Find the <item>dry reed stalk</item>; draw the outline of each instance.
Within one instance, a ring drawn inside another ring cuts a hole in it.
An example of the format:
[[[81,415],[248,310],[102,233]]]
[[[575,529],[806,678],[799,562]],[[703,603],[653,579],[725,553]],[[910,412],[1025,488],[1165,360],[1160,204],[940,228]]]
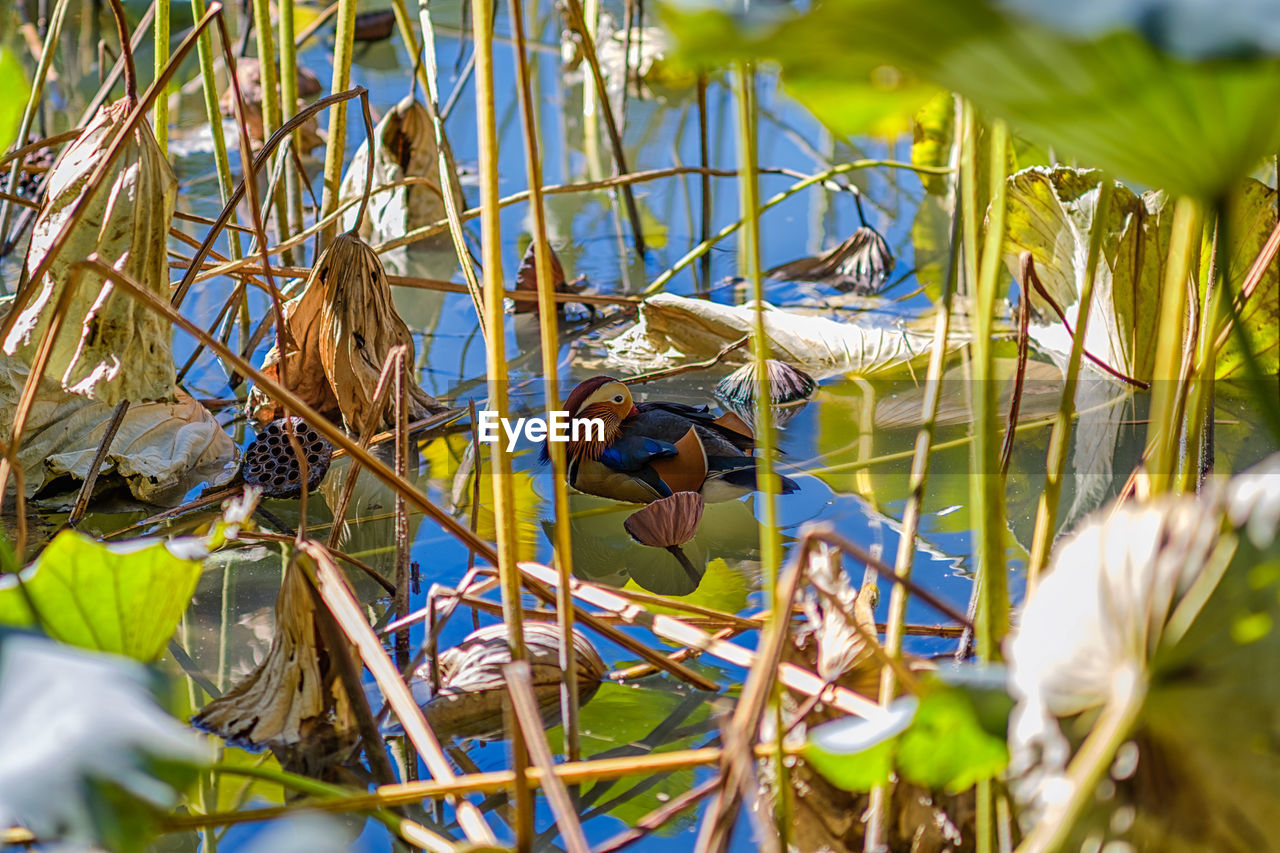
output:
[[[740,803],[753,800],[756,785],[752,748],[757,739],[765,713],[775,701],[780,665],[785,647],[790,639],[790,622],[781,615],[792,611],[799,584],[806,570],[812,547],[809,531],[803,531],[796,556],[777,579],[772,595],[771,610],[762,634],[754,662],[730,720],[722,727],[723,755],[720,773],[721,784],[707,808],[698,838],[697,851],[723,851],[727,849]],[[760,837],[761,849],[776,850],[782,846],[789,831],[789,826],[774,836]],[[780,737],[777,742],[778,753],[770,757],[781,763],[783,757]],[[779,768],[779,784],[791,784]],[[777,799],[782,800],[785,792],[777,790]]]
[[[532,250],[534,255],[545,406],[548,412],[560,405],[558,321],[555,296],[557,285],[553,275],[554,254],[549,243],[542,185],[542,162],[537,133],[524,26],[524,6],[521,0],[510,0],[509,9],[515,41],[518,94],[522,123],[533,228]],[[566,449],[564,443],[548,442],[552,467],[555,565],[561,575],[557,603],[558,623],[561,633],[560,665],[566,675],[562,689],[563,730],[568,760],[576,760],[580,754],[578,723],[579,690],[572,646],[573,630],[573,607],[567,592],[567,584],[573,573],[572,537],[568,520],[571,513],[568,494]]]
[[[435,736],[404,681],[366,620],[360,605],[343,581],[340,573],[325,550],[305,541],[299,546],[302,552],[312,559],[315,587],[344,633],[357,649],[365,665],[370,671],[435,780],[447,784],[455,779],[455,775]],[[459,824],[470,841],[477,844],[495,844],[492,832],[476,807],[464,799],[455,802]]]
[[[371,793],[308,799],[296,805],[277,806],[197,815],[175,815],[165,819],[166,830],[176,831],[204,827],[223,826],[274,819],[301,809],[310,809],[332,813],[357,812],[420,803],[424,800],[504,792],[517,787],[519,777],[513,770],[503,770],[468,774],[454,777],[449,783],[438,780],[401,783],[378,787]],[[603,782],[640,775],[652,776],[717,763],[721,757],[721,749],[714,746],[689,750],[676,750],[645,755],[561,763],[554,766],[555,775],[570,786],[586,783]],[[530,768],[524,773],[525,787],[536,788],[543,784],[544,774],[537,768]],[[755,754],[763,756],[776,749],[772,744],[754,746]]]
[[[524,736],[524,741],[534,765],[541,773],[543,789],[553,811],[566,850],[570,853],[589,853],[590,848],[587,842],[573,802],[563,781],[556,775],[554,759],[543,731],[539,703],[533,692],[530,667],[528,661],[515,661],[502,667],[513,711]],[[577,667],[571,666],[563,670],[567,674]]]
[[[958,234],[960,215],[954,208],[957,197],[953,181],[949,194],[952,206],[951,241],[950,259],[941,301],[935,316],[934,342],[926,374],[925,392],[921,405],[922,423],[915,440],[908,486],[908,498],[903,514],[903,523],[894,565],[894,575],[904,581],[910,580],[916,549],[916,540],[926,489],[941,392],[941,382],[946,360],[945,343],[949,336],[954,292],[959,269]],[[890,594],[888,620],[885,629],[884,650],[892,661],[900,661],[909,588],[905,583],[894,584]],[[864,841],[864,850],[878,850],[883,844],[885,815],[889,797],[889,787],[879,786],[871,791]],[[884,668],[882,672],[878,699],[881,705],[888,707],[896,693],[895,668]],[[952,163],[958,157],[962,142],[961,129],[957,122],[955,143],[952,147]]]
[[[484,290],[483,300],[489,403],[500,419],[509,414],[506,347],[504,329],[502,254],[498,185],[499,156],[493,54],[494,6],[487,0],[471,0],[472,33],[476,59],[475,89],[477,134],[479,153],[482,267]],[[497,539],[498,567],[511,659],[515,662],[526,658],[517,547],[519,541],[510,454],[504,442],[490,445],[492,508]],[[534,803],[528,791],[519,787],[515,793],[515,818],[516,848],[524,852],[532,848]],[[518,727],[510,732],[513,767],[521,773],[528,760],[521,733]]]
[[[699,689],[714,692],[719,690],[719,685],[714,681],[670,659],[574,604],[575,619],[659,669]],[[543,602],[554,606],[558,599],[557,593],[553,591],[558,583],[558,572],[538,564],[521,563],[525,586]],[[531,566],[556,575],[551,582],[529,570]]]
[[[457,169],[445,130],[440,104],[434,30],[428,3],[419,3],[420,22],[423,30],[422,63],[417,63],[419,49],[402,0],[393,0],[393,8],[406,45],[410,49],[424,87],[426,103],[437,145],[440,186],[449,186],[456,179]],[[456,200],[450,193],[444,193],[446,224],[458,258],[483,336],[488,337],[481,285],[477,278],[470,253],[466,245],[462,228],[462,211],[457,209]],[[379,246],[378,251],[387,251],[386,246]]]
[[[246,192],[246,179],[255,180],[278,146],[309,119],[330,106],[357,97],[367,100],[367,90],[362,87],[356,87],[350,90],[323,97],[304,108],[263,143],[248,165],[247,174],[243,176],[202,242],[181,282],[174,290],[172,300],[175,307],[180,307],[196,278],[219,233],[228,223]],[[269,255],[277,250],[268,250]]]
[[[720,639],[677,618],[663,614],[652,614],[601,586],[575,579],[571,588],[576,598],[619,615],[625,622],[643,626],[663,639],[691,647],[737,666],[749,669],[755,665],[757,658],[756,652]],[[793,664],[783,662],[778,668],[777,678],[784,686],[807,695],[822,695],[830,705],[851,714],[866,718],[879,718],[885,712],[878,705],[844,688],[830,686],[815,674]],[[521,563],[521,568],[528,577],[553,586],[558,580],[553,570],[535,563]],[[657,665],[668,670],[673,664],[664,657]]]
[[[617,175],[622,175],[629,172],[621,133],[608,95],[607,84],[601,71],[594,41],[587,25],[581,3],[577,0],[566,0],[563,6],[569,28],[575,32],[580,40],[583,57],[589,67],[610,141]],[[623,196],[637,254],[643,259],[646,253],[640,214],[629,184],[622,184]]]

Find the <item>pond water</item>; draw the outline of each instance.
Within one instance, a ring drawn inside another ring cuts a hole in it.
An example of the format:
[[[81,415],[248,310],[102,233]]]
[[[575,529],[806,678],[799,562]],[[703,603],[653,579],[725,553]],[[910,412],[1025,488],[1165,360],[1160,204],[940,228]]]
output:
[[[805,523],[822,522],[892,563],[896,552],[922,392],[908,374],[887,383],[831,377],[781,431],[782,469],[801,489],[778,500],[778,517],[789,550]],[[551,196],[547,206],[552,239],[570,280],[582,274],[599,293],[635,293],[700,241],[700,179],[692,176],[640,183],[636,192],[649,249],[644,260],[635,256],[621,199],[600,191]],[[263,544],[211,559],[177,641],[214,688],[223,691],[250,671],[270,643],[273,605],[282,570],[279,546]],[[582,712],[583,754],[628,754],[705,745],[716,740],[713,712],[727,707],[746,673],[705,657],[693,666],[730,690],[713,699],[663,675],[604,686]],[[962,356],[947,387],[914,563],[914,579],[962,610],[970,596],[969,432]],[[863,193],[867,222],[885,235],[898,263],[890,286],[879,299],[849,300],[820,285],[769,282],[768,299],[776,305],[844,306],[832,313],[868,324],[909,322],[932,306],[917,282],[913,227],[924,190],[912,171],[878,167],[849,175]],[[1105,379],[1085,380],[1080,399],[1087,410],[1073,446],[1060,520],[1064,528],[1120,491],[1142,452],[1146,400]],[[584,132],[581,77],[561,68],[558,17],[542,3],[533,60],[546,184],[573,183],[608,175],[611,169],[604,131]],[[486,364],[470,298],[400,288],[396,302],[415,335],[421,385],[437,396],[484,407]],[[751,498],[709,507],[700,533],[686,551],[706,573],[686,600],[733,613],[752,613],[767,605],[758,550],[758,500]],[[911,140],[835,140],[764,73],[760,84],[760,165],[813,173],[862,156],[909,162]],[[574,496],[574,568],[584,577],[666,594],[685,582],[673,557],[629,541],[620,522],[634,507]],[[762,251],[765,268],[826,250],[853,234],[860,220],[851,193],[814,186],[764,214]],[[624,137],[633,171],[699,163],[698,114],[693,86],[628,97]],[[586,787],[582,812],[588,839],[603,840],[707,776],[702,769]],[[1019,598],[1037,499],[1043,488],[1048,429],[1039,425],[1017,433],[1008,480],[1008,556],[1012,593]],[[219,208],[198,93],[182,98],[173,137],[183,210],[211,217]],[[361,478],[340,548],[385,573],[393,572],[392,494],[366,476]],[[551,475],[526,441],[515,456],[521,558],[550,561]],[[454,483],[470,438],[457,431],[420,441],[418,480],[433,499],[463,519],[471,518],[470,483]],[[432,584],[455,585],[467,569],[468,551],[434,523],[412,515],[413,558],[421,577],[412,605],[421,607]],[[352,82],[368,87],[376,114],[385,111],[409,92],[412,65],[398,39],[358,47]],[[501,195],[526,188],[512,50],[503,42],[497,52]],[[506,326],[512,408],[528,414],[544,409],[536,326],[527,315]],[[599,370],[582,366],[603,355],[602,340],[617,328],[584,332],[589,323],[571,320],[561,326],[560,383],[564,392]],[[742,289],[720,283],[738,273],[737,242],[729,237],[712,250],[710,280],[701,281],[697,263],[675,277],[667,289],[685,295],[710,287],[715,300],[740,303]],[[735,168],[734,103],[727,79],[712,78],[706,96],[712,167]],[[1267,452],[1256,443],[1245,407],[1236,412],[1225,389],[1218,437],[1222,470],[1239,470]],[[711,389],[731,367],[718,367],[636,387],[637,399],[716,404]],[[470,47],[456,37],[460,8],[454,3],[433,4],[444,93],[453,90]],[[471,90],[465,89],[447,124],[454,152],[464,171],[474,174],[478,153]],[[529,239],[528,207],[518,203],[502,211],[503,269],[511,280]],[[348,467],[339,461],[308,505],[308,529],[322,538]],[[700,811],[694,809],[633,848],[692,847]],[[712,178],[712,232],[739,218],[736,180]],[[184,309],[208,325],[231,286],[230,280],[211,280],[193,292]],[[187,384],[197,398],[230,397],[222,369],[205,356]],[[1057,407],[1056,384],[1029,387],[1022,418],[1033,421]],[[465,752],[480,771],[509,766],[505,745],[472,743]],[[332,60],[330,43],[314,39],[299,60],[327,84]],[[374,618],[383,618],[390,604],[378,586],[357,575],[352,582]],[[911,636],[906,649],[919,656],[947,655],[956,647],[954,638]],[[298,525],[298,501],[267,500],[262,507],[284,532]],[[94,515],[89,528],[103,534],[142,518],[144,513]],[[447,625],[441,642],[451,646],[474,628],[470,615],[460,614]],[[414,257],[426,275],[453,275],[448,255]],[[600,640],[597,647],[612,669],[634,663],[625,650]],[[946,619],[913,600],[907,622],[935,626]],[[385,831],[373,823],[362,834],[362,849],[388,849]],[[259,830],[245,826],[228,831],[220,844],[234,850]],[[766,173],[759,179],[766,198],[795,180]],[[230,409],[220,415],[243,444],[251,435]],[[348,155],[363,141],[363,126],[349,115]],[[481,536],[492,537],[493,514],[482,504],[477,519]],[[174,341],[178,364],[185,362],[193,342],[179,333]],[[168,837],[163,846],[190,848],[201,842],[195,835]],[[255,785],[249,799],[278,801],[279,790]],[[206,698],[184,679],[185,700],[196,705]],[[551,827],[550,810],[539,800],[538,829]],[[754,849],[749,831],[739,831],[735,849]],[[463,175],[467,201],[474,206],[478,188]],[[880,620],[886,615],[889,586],[881,581]],[[862,566],[845,564],[855,586],[862,581]],[[510,29],[505,6],[496,16],[501,35]],[[490,809],[499,837],[510,837],[506,824]],[[234,803],[234,790],[216,793],[223,808]],[[230,749],[228,760],[248,763],[255,759]],[[641,629],[627,629],[650,644],[662,645]],[[199,238],[204,229],[185,222],[182,227]],[[319,192],[319,163],[308,164]],[[621,4],[605,4],[619,18]]]

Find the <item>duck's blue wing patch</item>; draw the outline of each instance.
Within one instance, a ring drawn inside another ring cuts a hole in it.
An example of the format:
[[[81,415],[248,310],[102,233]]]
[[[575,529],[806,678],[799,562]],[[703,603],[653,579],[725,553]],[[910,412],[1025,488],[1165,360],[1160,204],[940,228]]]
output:
[[[600,461],[613,470],[624,472],[635,472],[647,466],[651,460],[672,457],[678,454],[677,448],[671,443],[643,436],[631,434],[622,436],[604,450],[600,457]]]

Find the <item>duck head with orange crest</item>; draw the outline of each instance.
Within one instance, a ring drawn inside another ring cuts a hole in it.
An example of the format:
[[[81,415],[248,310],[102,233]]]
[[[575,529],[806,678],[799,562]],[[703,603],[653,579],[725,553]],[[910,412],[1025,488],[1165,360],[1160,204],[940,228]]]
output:
[[[592,435],[590,430],[581,431],[589,437],[581,440],[570,440],[567,450],[570,459],[585,458],[598,460],[607,447],[619,437],[624,421],[640,414],[626,385],[611,376],[597,376],[583,382],[573,389],[565,403],[565,407],[571,419],[599,420],[604,424],[603,436]],[[582,434],[571,431],[571,435]]]

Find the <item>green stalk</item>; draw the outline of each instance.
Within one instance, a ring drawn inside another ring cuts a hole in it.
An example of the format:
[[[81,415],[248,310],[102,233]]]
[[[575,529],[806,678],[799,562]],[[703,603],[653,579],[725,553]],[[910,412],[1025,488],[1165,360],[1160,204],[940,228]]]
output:
[[[558,374],[558,306],[555,302],[546,214],[542,189],[542,165],[537,132],[524,25],[524,12],[521,0],[510,0],[509,6],[516,51],[519,101],[523,125],[535,257],[542,367],[545,385],[545,400],[549,421],[552,411],[560,406]],[[559,662],[563,675],[561,703],[566,759],[572,761],[579,759],[578,702],[577,668],[573,642],[572,553],[566,448],[563,442],[548,441],[553,481],[555,558],[560,581],[557,587],[557,620],[561,635]]]
[[[1000,658],[1000,643],[1008,629],[1009,606],[1004,553],[1005,514],[1003,480],[999,475],[1000,413],[998,409],[992,345],[995,305],[1002,261],[1006,197],[1005,167],[1008,138],[1007,127],[1001,119],[991,125],[989,162],[991,202],[979,275],[976,283],[973,352],[975,439],[971,456],[971,502],[978,520],[978,579],[979,595],[975,626],[975,638],[978,655],[986,661]]]
[[[761,509],[760,551],[771,609],[769,620],[773,626],[783,626],[790,615],[782,611],[787,604],[777,590],[783,551],[777,511],[777,495],[780,490],[780,481],[773,467],[776,444],[767,362],[771,354],[764,319],[764,297],[760,245],[760,204],[758,182],[755,85],[754,66],[748,62],[739,67],[735,76],[740,197],[744,227],[741,249],[742,271],[750,287],[754,304],[752,347],[757,386],[754,430],[758,457],[757,470],[758,505]],[[778,774],[776,826],[784,849],[792,822],[789,781],[780,738],[773,765]],[[776,691],[772,703],[778,701]]]
[[[922,404],[922,424],[916,438],[909,481],[908,501],[904,510],[902,529],[894,567],[895,575],[906,581],[911,577],[919,522],[925,495],[947,349],[955,282],[958,275],[960,212],[953,207],[950,266],[935,319],[935,329]],[[900,658],[908,598],[906,582],[893,585],[890,595],[888,619],[883,650],[892,658]],[[872,790],[864,846],[865,851],[884,849],[884,821],[890,790],[887,785]],[[886,708],[893,700],[897,689],[894,667],[883,667],[878,702]],[[953,155],[962,149],[964,138],[962,122],[956,122]]]
[[[279,0],[279,38],[281,62],[281,97],[280,112],[282,123],[295,116],[298,101],[297,54],[293,0]],[[298,171],[290,161],[298,154],[297,142],[299,134],[295,132],[289,144],[279,156],[286,158],[285,171],[285,209],[288,217],[280,221],[285,240],[304,223],[302,192],[302,187]],[[292,263],[293,252],[289,251],[283,257],[287,263]]]
[[[197,50],[201,76],[203,98],[214,146],[214,158],[218,181],[220,202],[225,207],[233,192],[235,182],[231,170],[223,129],[216,78],[213,62],[214,53],[210,33],[202,32],[198,38]],[[242,256],[239,230],[228,229],[231,260],[239,260]],[[194,20],[200,20],[206,12],[205,0],[190,0]],[[234,212],[230,222],[235,223]]]
[[[1103,175],[1090,234],[1085,277],[1081,289],[1076,329],[1068,361],[1058,413],[1055,419],[1046,461],[1046,482],[1038,502],[1031,555],[1027,570],[1027,596],[1031,595],[1048,560],[1057,520],[1057,512],[1075,408],[1075,394],[1082,362],[1083,346],[1087,332],[1094,286],[1109,207],[1114,191],[1114,182],[1109,176]],[[1030,299],[1030,284],[1022,281],[1022,299]]]
[[[283,123],[279,98],[280,86],[276,64],[276,53],[270,16],[270,0],[253,0],[254,22],[261,83],[263,140],[270,138]],[[282,240],[290,235],[287,202],[283,192],[274,192],[272,200],[275,204],[278,230]],[[287,150],[283,147],[276,157],[287,158]],[[285,263],[291,263],[291,251],[285,254]]]
[[[1192,269],[1192,257],[1200,238],[1203,212],[1194,200],[1184,197],[1176,202],[1162,296],[1159,330],[1155,362],[1153,366],[1151,400],[1146,449],[1146,470],[1152,494],[1161,494],[1173,490],[1181,429],[1185,387],[1182,378],[1187,286]]]
[[[493,52],[494,6],[489,0],[471,0],[471,11],[476,60],[475,78],[484,290],[484,310],[489,333],[486,338],[489,403],[503,419],[509,411],[504,325],[503,278],[501,260],[498,159],[499,151],[497,132]],[[510,455],[503,441],[491,444],[492,509],[494,517],[503,614],[512,661],[526,659],[521,600],[521,578],[517,563],[518,535]],[[528,789],[517,785],[515,817],[516,845],[521,852],[533,849],[533,799]],[[511,725],[513,768],[521,776],[529,762],[520,726]]]
[[[29,99],[24,110],[16,143],[18,147],[26,144],[42,98],[43,90],[56,50],[69,5],[69,0],[57,0],[50,19],[40,58],[31,86]],[[22,161],[20,157],[12,163],[4,191],[10,196],[16,195],[18,181],[21,173]],[[0,203],[0,241],[6,240],[9,229],[12,207],[7,199]]]
[[[760,214],[795,194],[814,185],[818,185],[836,176],[868,168],[884,167],[891,168],[904,168],[922,174],[949,174],[952,170],[945,167],[916,166],[891,160],[876,160],[866,159],[841,164],[802,179],[764,201],[759,207]],[[641,295],[646,296],[659,291],[682,270],[706,253],[721,240],[743,227],[745,221],[740,219],[725,226],[719,231],[693,248],[657,277],[641,291]]]
[[[978,278],[971,292],[974,303],[974,338],[972,344],[972,402],[974,413],[974,439],[970,460],[970,504],[976,521],[975,642],[979,659],[990,661],[1000,659],[1000,643],[1008,629],[1009,606],[1004,549],[1005,524],[1004,479],[999,473],[1000,420],[996,396],[992,334],[1005,221],[1005,169],[1008,141],[1007,126],[999,118],[990,126],[988,162],[991,202]],[[976,846],[979,853],[991,853],[995,848],[994,793],[989,780],[977,785],[977,813]],[[971,189],[963,194],[970,208],[965,211],[966,226],[973,226],[966,236],[966,258],[976,258],[978,212]],[[976,173],[972,154],[967,154],[968,165],[963,178],[972,178]],[[976,143],[976,132],[970,124],[967,142]]]
[[[461,223],[461,213],[457,208],[457,200],[450,188],[457,173],[456,166],[445,131],[440,109],[434,30],[427,2],[420,3],[420,20],[423,31],[423,46],[419,48],[403,0],[393,0],[393,6],[402,37],[413,55],[419,79],[424,88],[427,109],[431,117],[438,152],[439,180],[450,234],[476,313],[482,337],[488,338],[481,287],[472,264],[471,254],[466,246]],[[421,52],[423,59],[422,63],[415,62]]]
[[[337,205],[345,155],[346,125],[346,101],[334,105],[331,111],[323,175],[323,191],[321,205],[321,219],[333,211]],[[339,0],[331,92],[344,92],[350,87],[350,70],[353,58],[354,31],[357,0]],[[328,245],[337,233],[337,225],[334,221],[321,230],[321,245]],[[374,142],[369,140],[371,157]]]
[[[170,0],[156,0],[156,12],[153,23],[154,39],[154,69],[157,77],[161,74],[169,59],[170,23]],[[153,127],[155,137],[162,154],[167,155],[167,137],[169,110],[167,92],[161,92],[155,101]]]

